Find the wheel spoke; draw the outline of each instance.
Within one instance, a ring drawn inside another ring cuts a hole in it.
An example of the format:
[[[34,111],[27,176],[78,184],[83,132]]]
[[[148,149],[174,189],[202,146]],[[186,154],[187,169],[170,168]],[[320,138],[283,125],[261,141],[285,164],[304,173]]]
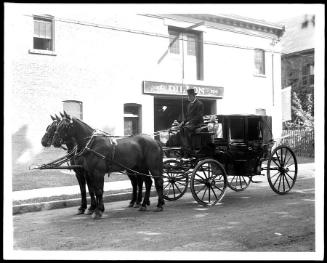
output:
[[[285,151],[283,162],[284,166],[285,164],[286,157],[288,152],[286,148]]]
[[[279,175],[275,181],[273,185],[275,186],[275,185],[280,178],[281,174],[279,174]]]
[[[221,189],[216,185],[213,186],[215,187],[220,191],[221,191],[222,193],[223,189]]]
[[[217,201],[218,198],[212,186],[211,188],[213,193]]]
[[[285,179],[287,184],[290,190],[291,187],[286,176],[285,175]],[[286,172],[286,174],[287,174],[287,173]]]
[[[165,189],[165,188],[171,185],[169,182],[168,183],[163,189],[164,191]],[[169,192],[169,189],[168,190]]]
[[[278,154],[278,150],[277,149],[276,154],[277,158],[279,163],[279,165],[277,164],[278,167],[280,167],[281,163],[281,161]]]
[[[205,185],[206,188],[201,199],[202,201],[204,198],[205,194],[207,191],[207,187]]]
[[[271,179],[276,176],[276,175],[280,173],[279,170],[278,172],[271,176],[270,177]]]
[[[176,183],[174,184],[177,190],[181,193],[182,193],[182,192]]]
[[[285,167],[286,165],[287,163],[288,165],[288,161],[294,156],[290,155],[288,159],[284,164]]]
[[[202,179],[204,181],[206,180],[197,173],[195,174]]]
[[[197,195],[207,186],[203,185],[203,186],[197,193],[196,191],[196,195]]]
[[[282,179],[282,174],[280,174],[278,188],[279,191],[280,187]]]
[[[293,179],[286,171],[286,173],[292,181],[294,181],[294,177]]]

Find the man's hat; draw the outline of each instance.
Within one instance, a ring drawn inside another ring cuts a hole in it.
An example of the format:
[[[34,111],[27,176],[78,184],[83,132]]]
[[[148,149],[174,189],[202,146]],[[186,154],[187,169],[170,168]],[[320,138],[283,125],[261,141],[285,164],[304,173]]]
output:
[[[191,95],[196,95],[197,93],[195,89],[196,88],[188,88],[187,91],[188,94]]]

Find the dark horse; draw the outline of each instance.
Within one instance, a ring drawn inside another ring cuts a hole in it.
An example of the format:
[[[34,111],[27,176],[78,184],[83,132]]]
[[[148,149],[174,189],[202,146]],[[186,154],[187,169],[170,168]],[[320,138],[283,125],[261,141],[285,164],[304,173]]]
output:
[[[86,171],[82,168],[75,168],[74,171],[79,184],[81,195],[81,204],[78,210],[77,214],[84,214],[86,207],[87,209],[86,187],[86,178],[88,178],[88,175],[86,175],[87,171]],[[47,127],[46,131],[41,140],[41,144],[45,147],[50,147],[52,143],[53,137],[57,128],[58,123],[62,120],[56,115],[56,118],[52,116],[51,115],[51,119],[54,121]],[[89,208],[88,209],[87,214],[92,214],[94,211],[96,206],[96,202],[95,195],[94,191],[90,185],[88,181],[87,183],[88,187],[90,196],[91,198],[91,204]],[[71,140],[66,142],[66,145],[68,153],[72,152],[75,146],[75,143]],[[76,164],[75,158],[72,158],[70,162],[71,162],[72,165]]]
[[[94,132],[95,130],[77,118],[71,117],[65,113],[65,117],[60,122],[57,127],[52,143],[53,146],[58,147],[67,142],[72,140],[76,142],[77,146],[77,156],[80,156],[77,163],[83,165],[84,169],[88,171],[90,176],[90,182],[96,194],[96,206],[94,218],[100,218],[104,210],[103,195],[104,175],[107,173],[126,170],[132,172],[138,176],[144,176],[145,180],[146,190],[142,205],[144,211],[149,202],[152,181],[149,175],[149,171],[155,181],[155,185],[158,196],[158,202],[156,211],[162,211],[164,203],[163,194],[163,152],[161,147],[155,140],[148,136],[144,135],[137,135],[130,137],[120,139],[115,141],[110,137],[102,135],[96,135]]]

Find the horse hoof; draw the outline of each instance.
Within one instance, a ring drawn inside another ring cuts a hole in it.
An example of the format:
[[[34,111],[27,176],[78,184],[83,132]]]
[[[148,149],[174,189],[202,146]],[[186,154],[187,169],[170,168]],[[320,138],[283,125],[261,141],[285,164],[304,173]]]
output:
[[[85,210],[83,209],[78,209],[77,213],[75,214],[77,215],[84,214]]]
[[[86,214],[88,215],[92,215],[94,212],[94,210],[90,209],[88,209]]]
[[[134,208],[140,208],[141,205],[139,204],[134,204]]]
[[[130,207],[134,207],[134,205],[135,204],[131,203],[127,206],[130,208]]]
[[[101,219],[102,215],[102,212],[95,212],[92,214],[92,218],[96,220],[99,219]]]
[[[159,212],[163,211],[163,207],[158,207],[153,211],[155,212]]]
[[[141,206],[139,209],[139,211],[146,211],[148,209],[144,206]]]

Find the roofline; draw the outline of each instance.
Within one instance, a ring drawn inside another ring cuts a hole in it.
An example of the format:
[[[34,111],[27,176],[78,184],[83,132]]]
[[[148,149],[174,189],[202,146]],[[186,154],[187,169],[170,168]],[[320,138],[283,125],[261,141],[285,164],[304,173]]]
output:
[[[251,18],[247,18],[235,15],[231,15],[217,14],[218,15],[206,14],[216,17],[219,19],[233,20],[239,22],[247,24],[254,26],[265,27],[270,29],[273,30],[280,31],[275,33],[275,34],[279,36],[279,37],[283,35],[285,31],[285,26],[280,24],[276,24],[265,22],[267,21],[253,19]],[[171,16],[179,16],[185,18],[187,18],[187,14],[142,14],[142,15],[151,17],[164,19],[166,18],[171,19],[170,15]],[[193,17],[193,19],[202,20],[204,19],[195,18]],[[193,14],[190,14],[189,18],[192,18],[191,15]],[[198,15],[202,15],[200,14],[195,14]]]
[[[301,54],[305,53],[309,53],[314,52],[314,48],[310,48],[310,49],[301,50],[299,51],[295,51],[288,53],[286,53],[282,52],[282,56],[285,57],[295,56]]]
[[[273,23],[262,20],[255,19],[246,17],[244,17],[232,14],[231,15],[217,14],[219,15],[215,15],[215,16],[224,18],[235,19],[242,22],[255,24],[272,28],[278,29],[283,31],[285,30],[285,26],[281,24]]]

